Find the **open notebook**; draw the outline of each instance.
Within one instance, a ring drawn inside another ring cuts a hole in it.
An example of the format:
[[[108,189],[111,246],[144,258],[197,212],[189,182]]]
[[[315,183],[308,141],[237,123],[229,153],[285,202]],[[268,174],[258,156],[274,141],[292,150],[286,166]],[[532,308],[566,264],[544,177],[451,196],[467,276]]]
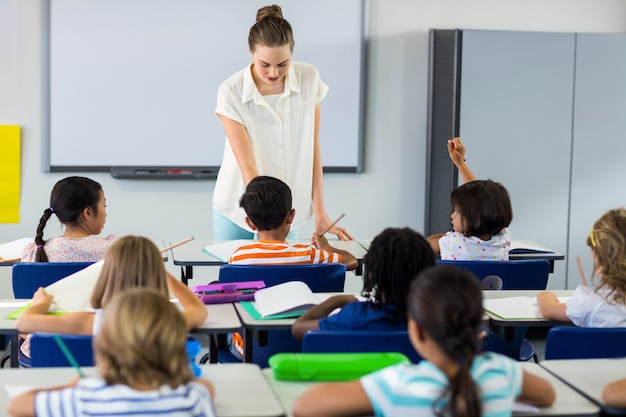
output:
[[[249,302],[241,301],[240,304],[254,319],[267,319],[290,318],[301,316],[308,309],[321,301],[310,289],[304,282],[298,281],[291,281],[256,291],[254,296],[255,302]]]
[[[483,300],[483,306],[486,311],[504,320],[518,320],[539,319],[543,318],[539,312],[538,303],[537,305],[536,297],[522,296],[516,297],[509,297]],[[560,302],[564,303],[572,297],[558,297]]]
[[[235,240],[218,243],[209,245],[202,249],[203,252],[216,258],[225,263],[228,263],[230,259],[233,252],[241,246],[255,242],[252,240],[238,239],[240,240]]]
[[[34,238],[30,237],[26,237],[2,244],[0,244],[0,262],[15,262],[20,260],[25,247],[30,243],[34,242]]]

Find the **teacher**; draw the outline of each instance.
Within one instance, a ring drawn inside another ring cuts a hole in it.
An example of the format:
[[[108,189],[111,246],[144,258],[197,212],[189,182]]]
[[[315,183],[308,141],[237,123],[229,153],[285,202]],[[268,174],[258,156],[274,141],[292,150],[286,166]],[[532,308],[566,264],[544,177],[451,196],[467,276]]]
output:
[[[318,135],[320,123],[321,103],[329,88],[322,82],[318,70],[311,64],[291,61],[295,41],[290,24],[283,18],[281,6],[264,6],[257,11],[256,22],[249,31],[248,44],[252,60],[250,65],[226,79],[218,89],[216,115],[221,120],[227,138],[222,162],[216,182],[213,199],[213,223],[215,240],[252,239],[254,235],[245,222],[245,211],[239,207],[239,200],[250,180],[259,175],[273,176],[282,180],[291,187],[295,215],[288,238],[295,238],[298,227],[315,215],[315,233],[323,233],[332,223],[324,207],[322,162]],[[353,238],[344,228],[335,226],[329,231],[344,241]]]

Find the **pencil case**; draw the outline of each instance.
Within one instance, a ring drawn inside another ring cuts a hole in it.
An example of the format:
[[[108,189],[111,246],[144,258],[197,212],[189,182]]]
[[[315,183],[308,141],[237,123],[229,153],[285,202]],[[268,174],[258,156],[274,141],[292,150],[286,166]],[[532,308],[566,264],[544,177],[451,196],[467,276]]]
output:
[[[262,281],[244,281],[242,282],[223,283],[203,285],[191,287],[191,290],[202,300],[204,304],[208,304],[225,303],[241,301],[254,301],[254,294],[257,290],[265,287],[265,283]]]
[[[384,353],[279,353],[270,357],[268,363],[273,372],[275,379],[280,380],[321,381],[332,381],[353,380],[370,373],[398,363],[411,363],[405,355],[395,352],[386,352]]]

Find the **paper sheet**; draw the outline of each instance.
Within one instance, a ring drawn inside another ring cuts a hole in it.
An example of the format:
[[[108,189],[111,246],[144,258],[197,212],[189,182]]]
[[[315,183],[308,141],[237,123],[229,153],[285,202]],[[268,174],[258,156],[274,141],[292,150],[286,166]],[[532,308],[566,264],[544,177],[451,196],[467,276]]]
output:
[[[520,296],[518,297],[509,297],[483,300],[483,306],[485,310],[505,320],[526,319],[533,319],[542,318],[541,313],[540,315],[536,297]],[[564,303],[572,297],[559,297],[559,301]]]
[[[225,263],[228,263],[233,252],[241,246],[253,243],[255,241],[251,240],[240,239],[238,240],[226,241],[226,242],[209,245],[204,248],[203,251],[208,254],[220,260]]]
[[[86,268],[57,281],[45,288],[47,293],[53,295],[53,307],[66,312],[81,312],[88,311],[92,308],[90,304],[91,294],[100,275],[104,261],[100,261],[91,265]]]
[[[34,241],[34,237],[27,237],[8,242],[0,245],[0,262],[7,261],[15,261],[21,259],[23,252],[24,248],[29,244]]]
[[[20,126],[12,125],[0,125],[0,202],[0,223],[20,223],[20,130]]]

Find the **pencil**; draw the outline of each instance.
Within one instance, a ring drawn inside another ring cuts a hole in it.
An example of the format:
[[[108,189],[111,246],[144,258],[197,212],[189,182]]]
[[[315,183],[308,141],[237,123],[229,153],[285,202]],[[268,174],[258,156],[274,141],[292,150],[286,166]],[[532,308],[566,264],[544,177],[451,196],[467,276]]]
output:
[[[327,228],[321,235],[322,236],[334,227],[345,215],[345,213],[343,213],[330,225],[331,226]]]
[[[194,239],[194,237],[190,237],[188,238],[173,244],[160,250],[161,253],[166,252],[166,251],[171,249],[182,245]]]
[[[585,279],[584,273],[583,271],[580,257],[577,257],[577,262],[580,275],[582,281],[582,285],[587,286],[586,277]]]
[[[54,339],[57,344],[64,355],[72,367],[76,370],[78,374],[81,378],[85,376],[76,360],[70,351],[67,346],[60,337],[59,335],[53,335]]]

